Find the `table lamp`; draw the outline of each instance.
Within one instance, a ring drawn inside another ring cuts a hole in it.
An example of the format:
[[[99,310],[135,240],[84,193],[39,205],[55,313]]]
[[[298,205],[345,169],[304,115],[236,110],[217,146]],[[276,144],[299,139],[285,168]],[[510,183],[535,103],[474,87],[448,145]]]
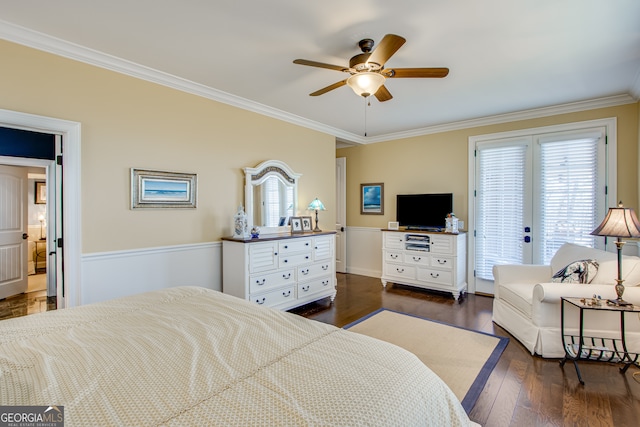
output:
[[[44,214],[40,214],[38,217],[39,222],[40,220],[41,225],[40,240],[44,240],[43,230],[43,226],[45,219],[45,218]]]
[[[589,234],[593,235],[618,238],[615,244],[617,248],[618,276],[616,280],[615,288],[617,296],[615,300],[609,299],[608,302],[617,306],[628,306],[632,304],[623,300],[622,296],[624,292],[624,288],[622,276],[622,248],[625,242],[620,239],[625,238],[636,238],[640,237],[640,223],[633,209],[629,208],[624,208],[622,202],[619,202],[618,208],[609,208],[608,213],[602,223],[593,231]]]
[[[323,231],[318,227],[318,213],[320,210],[325,211],[326,209],[321,201],[317,198],[315,198],[309,205],[307,209],[308,210],[315,210],[316,219],[315,220],[315,227],[312,231],[317,232]]]

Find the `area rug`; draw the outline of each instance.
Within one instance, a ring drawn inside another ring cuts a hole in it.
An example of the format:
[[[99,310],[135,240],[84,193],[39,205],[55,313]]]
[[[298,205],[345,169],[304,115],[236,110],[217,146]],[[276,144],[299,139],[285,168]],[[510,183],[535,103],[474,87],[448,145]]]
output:
[[[474,331],[419,317],[386,309],[380,309],[344,327],[344,329],[370,336],[400,346],[413,353],[445,382],[459,399],[467,413],[472,409],[501,355],[510,339],[485,333]]]

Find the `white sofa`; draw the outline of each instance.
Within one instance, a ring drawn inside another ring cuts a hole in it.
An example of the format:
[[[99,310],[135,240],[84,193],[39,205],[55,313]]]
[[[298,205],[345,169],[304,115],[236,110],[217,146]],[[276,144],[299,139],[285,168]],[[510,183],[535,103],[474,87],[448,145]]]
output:
[[[511,334],[527,348],[531,353],[550,358],[557,358],[565,355],[562,343],[561,331],[561,297],[592,297],[595,293],[604,299],[617,298],[614,287],[617,276],[617,254],[567,243],[562,246],[553,257],[550,265],[497,265],[493,267],[494,283],[493,321]],[[598,337],[613,338],[620,338],[620,317],[617,313],[589,311],[585,315],[585,335]],[[552,276],[573,261],[595,259],[599,265],[597,273],[590,284],[570,283],[551,283]],[[636,305],[640,305],[640,267],[640,258],[633,256],[623,256],[622,270],[625,288],[623,299]],[[640,352],[640,316],[634,313],[625,315],[627,343],[630,351]],[[579,309],[565,307],[565,330],[575,334],[579,328]]]

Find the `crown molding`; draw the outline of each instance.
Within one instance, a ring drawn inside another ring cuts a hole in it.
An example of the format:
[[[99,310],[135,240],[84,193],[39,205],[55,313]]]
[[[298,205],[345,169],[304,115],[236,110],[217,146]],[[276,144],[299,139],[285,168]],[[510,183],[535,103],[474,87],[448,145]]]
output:
[[[640,71],[629,94],[625,94],[534,109],[435,125],[401,132],[365,137],[311,120],[200,84],[95,50],[0,20],[0,38],[19,44],[98,67],[106,69],[209,99],[334,136],[337,142],[338,148],[349,146],[388,141],[469,128],[543,117],[627,104],[636,102],[640,97]]]

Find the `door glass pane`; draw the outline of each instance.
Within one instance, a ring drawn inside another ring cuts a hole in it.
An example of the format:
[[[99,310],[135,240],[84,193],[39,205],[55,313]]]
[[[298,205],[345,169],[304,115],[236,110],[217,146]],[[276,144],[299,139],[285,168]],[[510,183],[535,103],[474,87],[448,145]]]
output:
[[[476,194],[476,233],[475,242],[476,264],[476,277],[487,280],[493,280],[492,267],[497,264],[521,264],[523,259],[523,215],[525,191],[525,178],[527,145],[515,145],[478,147],[477,151],[479,170]]]
[[[538,178],[540,187],[537,213],[540,220],[537,253],[542,264],[548,264],[560,246],[567,242],[595,248],[595,238],[590,233],[599,223],[602,208],[599,202],[598,166],[599,162],[598,139],[592,138],[583,138],[539,143],[539,155],[540,173]]]

